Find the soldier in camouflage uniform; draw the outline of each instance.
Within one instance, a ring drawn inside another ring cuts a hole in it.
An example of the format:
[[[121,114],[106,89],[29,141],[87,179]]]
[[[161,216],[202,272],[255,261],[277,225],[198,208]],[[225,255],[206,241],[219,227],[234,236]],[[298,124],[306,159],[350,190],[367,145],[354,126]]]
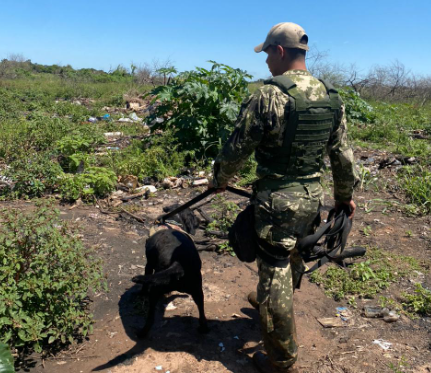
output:
[[[295,249],[297,239],[313,232],[322,202],[321,170],[324,147],[330,158],[334,182],[334,197],[337,205],[345,204],[349,206],[353,217],[355,205],[352,199],[353,188],[356,181],[353,153],[347,142],[344,106],[333,88],[313,77],[305,68],[305,52],[308,48],[308,38],[301,26],[291,23],[281,23],[271,29],[264,43],[255,48],[256,53],[263,51],[268,54],[267,63],[274,80],[262,86],[243,103],[235,129],[217,157],[214,166],[214,175],[212,186],[221,191],[254,151],[256,156],[258,180],[254,184],[252,202],[255,206],[255,227],[258,242],[267,244],[259,247],[269,261],[258,256],[259,282],[257,288],[257,302],[259,310],[264,344],[267,354],[257,352],[252,358],[261,372],[295,372],[293,365],[297,358],[297,342],[293,306],[293,293],[304,268],[303,263]],[[301,104],[308,105],[303,114],[296,115]],[[287,86],[277,83],[280,77],[288,82]]]

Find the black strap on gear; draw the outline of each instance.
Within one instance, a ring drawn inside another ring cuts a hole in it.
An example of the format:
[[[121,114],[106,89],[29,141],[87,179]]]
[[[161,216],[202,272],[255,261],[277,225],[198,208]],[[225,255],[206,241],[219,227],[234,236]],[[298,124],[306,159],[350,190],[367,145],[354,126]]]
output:
[[[335,262],[345,268],[344,259],[365,255],[366,249],[362,247],[345,248],[352,225],[352,221],[348,216],[349,213],[347,205],[337,214],[333,208],[330,212],[326,223],[322,226],[313,234],[298,240],[297,245],[297,250],[306,262],[317,260],[317,263],[303,273],[310,273],[317,269],[329,261]],[[323,243],[319,245],[318,242],[325,235]]]

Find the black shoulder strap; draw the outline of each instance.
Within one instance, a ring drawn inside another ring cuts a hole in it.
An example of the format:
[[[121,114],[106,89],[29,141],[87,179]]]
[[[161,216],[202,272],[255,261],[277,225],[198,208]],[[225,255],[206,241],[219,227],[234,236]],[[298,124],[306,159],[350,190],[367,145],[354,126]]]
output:
[[[264,81],[264,84],[271,84],[279,87],[282,91],[295,99],[295,111],[302,111],[306,110],[307,106],[306,99],[297,88],[297,85],[288,77],[284,75],[280,75]]]
[[[339,110],[341,107],[341,100],[337,91],[332,84],[327,81],[323,79],[319,79],[319,80],[325,87],[330,98],[331,109],[335,110]]]
[[[283,92],[288,94],[290,89],[296,87],[296,84],[288,77],[284,75],[280,75],[264,81],[264,84],[270,84],[278,86]]]

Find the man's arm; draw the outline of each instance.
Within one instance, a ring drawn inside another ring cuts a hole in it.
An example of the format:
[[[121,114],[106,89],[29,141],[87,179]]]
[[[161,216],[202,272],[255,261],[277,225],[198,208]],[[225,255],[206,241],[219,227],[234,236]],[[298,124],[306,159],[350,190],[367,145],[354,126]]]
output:
[[[345,107],[343,103],[341,110],[340,117],[336,124],[328,145],[328,154],[330,158],[331,165],[334,183],[334,198],[336,202],[336,207],[341,204],[345,204],[349,206],[353,215],[356,206],[352,200],[353,193],[353,189],[357,182],[358,178],[355,167],[353,151],[347,140],[347,124],[345,114]]]

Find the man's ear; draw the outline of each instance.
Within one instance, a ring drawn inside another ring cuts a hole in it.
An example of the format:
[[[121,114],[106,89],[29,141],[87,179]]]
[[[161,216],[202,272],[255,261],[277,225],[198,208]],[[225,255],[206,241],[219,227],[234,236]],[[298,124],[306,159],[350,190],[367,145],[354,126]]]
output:
[[[282,46],[278,45],[277,46],[277,53],[281,59],[284,59],[286,54],[286,52],[284,48]]]

